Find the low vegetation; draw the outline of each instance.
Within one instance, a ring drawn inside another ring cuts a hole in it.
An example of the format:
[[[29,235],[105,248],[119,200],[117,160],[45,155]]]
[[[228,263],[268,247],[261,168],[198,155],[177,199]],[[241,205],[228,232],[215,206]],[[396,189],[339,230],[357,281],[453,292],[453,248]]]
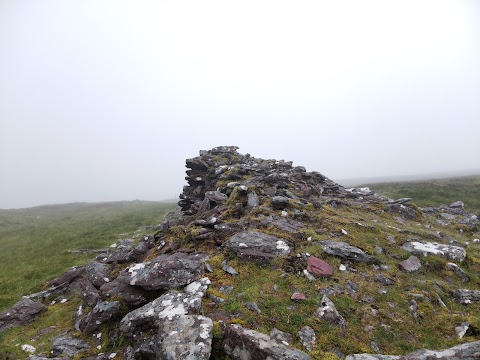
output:
[[[368,184],[362,186],[369,187],[379,193],[384,194],[392,198],[411,197],[418,206],[438,206],[442,204],[447,204],[461,199],[465,204],[467,211],[480,215],[480,176],[468,176],[470,177],[452,178],[431,180],[410,182],[395,182]]]

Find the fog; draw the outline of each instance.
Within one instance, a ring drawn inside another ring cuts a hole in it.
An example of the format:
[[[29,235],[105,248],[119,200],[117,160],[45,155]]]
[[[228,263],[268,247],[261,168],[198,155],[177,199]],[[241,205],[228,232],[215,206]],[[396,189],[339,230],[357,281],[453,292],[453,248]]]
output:
[[[256,157],[289,160],[334,179],[411,175],[480,169],[480,3],[476,1],[249,1],[228,1],[4,0],[0,2],[0,209],[79,201],[156,200],[177,198],[184,184],[185,159],[199,155],[197,151],[221,145],[235,145]]]

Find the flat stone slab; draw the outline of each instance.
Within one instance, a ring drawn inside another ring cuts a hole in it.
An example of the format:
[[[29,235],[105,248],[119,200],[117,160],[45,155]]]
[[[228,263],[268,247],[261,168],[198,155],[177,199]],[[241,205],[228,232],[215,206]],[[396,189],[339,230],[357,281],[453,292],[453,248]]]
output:
[[[122,281],[130,285],[140,287],[146,290],[156,290],[177,288],[188,284],[204,274],[205,270],[205,266],[204,262],[207,258],[202,254],[194,254],[176,253],[172,255],[162,255],[150,261],[133,265],[126,272],[118,277]]]
[[[285,240],[274,236],[259,232],[249,231],[236,234],[229,238],[226,243],[226,247],[234,251],[239,257],[260,261],[268,261],[276,257],[286,255],[291,252],[291,244]]]
[[[357,262],[363,262],[369,264],[380,263],[379,259],[373,256],[366,253],[362,250],[356,247],[352,246],[345,242],[333,241],[329,240],[315,242],[321,246],[325,253],[345,259]]]
[[[433,255],[440,256],[447,259],[452,260],[457,260],[461,262],[466,258],[466,252],[464,248],[458,246],[442,244],[432,242],[422,241],[418,242],[414,241],[415,242],[408,242],[402,245],[402,249],[417,256],[424,256]]]

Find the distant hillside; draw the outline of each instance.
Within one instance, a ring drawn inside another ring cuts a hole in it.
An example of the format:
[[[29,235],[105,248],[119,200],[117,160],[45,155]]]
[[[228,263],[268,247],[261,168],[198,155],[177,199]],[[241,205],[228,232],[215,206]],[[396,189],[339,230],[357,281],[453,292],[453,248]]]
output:
[[[375,191],[386,195],[392,198],[398,198],[409,197],[413,199],[413,202],[420,206],[438,206],[442,204],[447,204],[459,200],[465,202],[466,210],[480,215],[480,176],[469,176],[467,177],[462,177],[443,179],[418,181],[398,182],[370,183],[361,186],[369,187]]]

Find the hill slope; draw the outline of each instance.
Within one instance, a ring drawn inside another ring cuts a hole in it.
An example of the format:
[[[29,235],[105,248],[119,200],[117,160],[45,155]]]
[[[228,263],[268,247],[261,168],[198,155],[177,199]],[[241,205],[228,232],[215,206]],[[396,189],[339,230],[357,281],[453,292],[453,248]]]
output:
[[[402,355],[421,348],[440,349],[465,343],[479,347],[480,312],[480,249],[477,218],[465,211],[460,203],[434,208],[420,208],[407,199],[395,200],[365,189],[346,189],[317,172],[308,172],[302,167],[283,161],[257,159],[237,152],[235,147],[221,147],[201,152],[199,157],[186,160],[189,186],[184,188],[180,203],[182,212],[171,213],[154,234],[138,237],[135,242],[123,242],[115,251],[103,254],[84,268],[76,268],[51,281],[45,292],[29,297],[43,303],[42,314],[30,324],[5,330],[0,338],[5,349],[19,355],[23,352],[14,344],[27,344],[36,347],[36,354],[61,354],[59,342],[76,341],[84,346],[81,355],[101,359],[111,356],[134,358],[187,358],[186,351],[200,359],[253,358],[294,359],[334,359],[357,353],[372,352]],[[460,352],[466,360],[476,348],[449,350],[449,354]]]

